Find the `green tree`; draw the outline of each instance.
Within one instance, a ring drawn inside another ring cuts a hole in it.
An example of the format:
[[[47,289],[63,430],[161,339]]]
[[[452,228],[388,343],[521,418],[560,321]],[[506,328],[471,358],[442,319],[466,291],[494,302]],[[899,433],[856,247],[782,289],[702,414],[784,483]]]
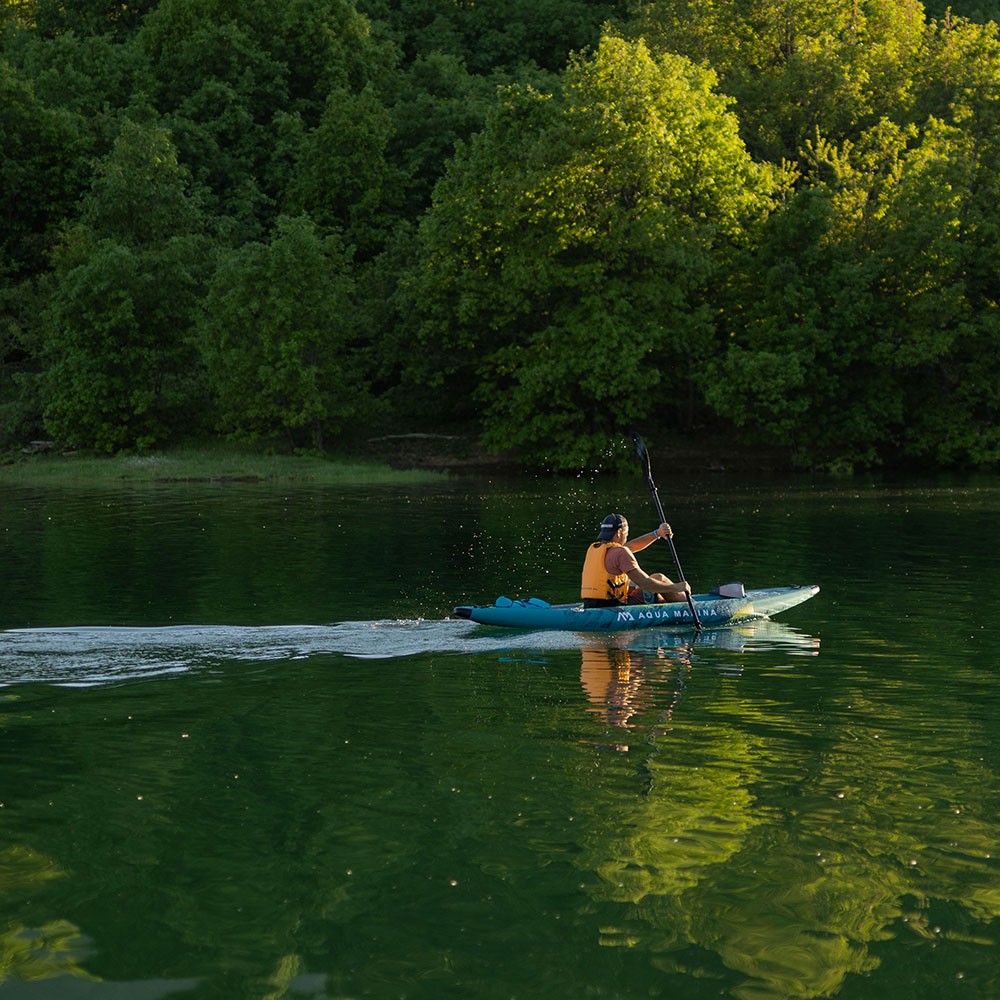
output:
[[[275,4],[254,0],[164,0],[146,19],[137,39],[151,68],[150,98],[173,132],[182,160],[189,166],[196,181],[212,193],[213,211],[235,223],[236,239],[255,238],[270,225],[276,212],[285,208],[283,187],[300,152],[296,144],[318,126],[331,93],[360,94],[369,82],[383,83],[392,71],[395,50],[370,39],[368,23],[347,0]]]
[[[14,0],[5,0],[15,9],[21,25],[47,37],[57,37],[71,33],[81,36],[102,35],[126,36],[136,30],[149,10],[156,6],[157,0],[131,0],[127,3],[115,0]]]
[[[782,212],[770,217],[757,252],[738,269],[725,315],[728,338],[724,352],[710,360],[700,378],[708,401],[721,413],[771,443],[790,446],[800,464],[846,470],[901,456],[946,463],[983,464],[1000,460],[997,295],[995,278],[998,256],[997,226],[986,206],[995,203],[998,188],[993,154],[979,151],[968,133],[932,119],[922,131],[883,123],[858,146],[812,143],[811,186],[800,189]]]
[[[4,221],[0,233],[0,255],[6,258],[9,276],[38,274],[44,267],[46,255],[51,248],[58,226],[82,194],[86,178],[85,155],[88,150],[88,140],[77,117],[64,111],[48,107],[37,98],[33,87],[5,61],[0,60],[0,144],[4,152],[0,166],[0,211]]]
[[[217,407],[219,429],[229,434],[264,441],[283,435],[294,448],[308,445],[322,451],[328,435],[340,432],[348,420],[364,411],[366,403],[365,375],[356,356],[352,312],[353,281],[350,270],[350,255],[337,235],[325,235],[309,218],[280,217],[269,243],[251,243],[225,254],[209,286],[198,335]]]
[[[799,170],[798,190],[761,232],[761,247],[730,271],[724,326],[729,336],[698,376],[715,410],[772,442],[789,445],[802,463],[850,469],[902,453],[942,461],[995,461],[995,300],[996,228],[986,207],[996,190],[991,168],[997,126],[994,98],[998,76],[996,25],[977,25],[953,16],[928,24],[918,3],[871,2],[803,5],[761,0],[723,5],[657,0],[644,7],[639,23],[658,46],[673,47],[720,68],[724,88],[738,98],[750,147],[765,157],[794,160]]]
[[[873,359],[904,384],[907,419],[899,435],[903,453],[939,464],[995,464],[1000,461],[1000,294],[996,279],[1000,262],[1000,236],[994,210],[1000,190],[996,161],[997,139],[982,147],[970,133],[931,121],[920,146],[909,159],[893,206],[884,248],[882,329],[892,332]]]
[[[152,71],[151,100],[169,127],[181,158],[191,171],[194,181],[212,194],[211,211],[236,221],[240,232],[254,234],[258,229],[258,217],[266,212],[267,194],[260,189],[259,177],[264,174],[269,148],[267,128],[275,113],[286,104],[288,95],[283,67],[256,43],[247,25],[234,16],[223,14],[218,5],[193,4],[190,0],[166,0],[147,19],[137,39]]]
[[[646,37],[654,50],[674,50],[713,67],[720,75],[720,89],[736,98],[740,111],[742,133],[754,155],[774,161],[796,161],[817,130],[830,141],[855,140],[884,117],[903,125],[908,119],[926,24],[920,0],[746,0],[694,2],[690,0],[654,0],[641,6],[633,29]]]
[[[356,96],[342,89],[331,92],[320,124],[302,141],[298,167],[286,193],[286,206],[290,214],[307,214],[323,227],[342,229],[349,232],[360,256],[367,259],[382,247],[394,220],[392,208],[398,206],[402,191],[402,177],[387,162],[386,151],[392,128],[389,112],[377,97],[371,86]]]
[[[500,69],[507,71],[526,64],[549,71],[559,71],[563,69],[571,52],[592,48],[598,43],[603,25],[624,15],[625,4],[616,0],[493,0],[489,3],[461,3],[443,4],[435,0],[359,0],[359,7],[373,18],[388,25],[409,61],[436,53],[459,57],[474,74],[488,75]]]
[[[995,0],[945,0],[926,0],[925,6],[928,17],[944,19],[950,16],[958,16],[975,21],[984,22],[988,20],[1000,21],[1000,4]]]
[[[50,38],[23,29],[16,34],[4,48],[8,59],[31,84],[39,100],[48,107],[70,111],[84,119],[91,130],[97,132],[110,110],[129,106],[136,94],[144,89],[146,65],[141,53],[136,46],[119,41],[108,35],[82,35],[71,32]]]
[[[403,174],[407,190],[406,218],[415,219],[429,206],[432,191],[459,141],[466,141],[483,127],[489,110],[493,105],[496,86],[491,80],[471,75],[458,57],[435,52],[417,58],[408,66],[392,108],[393,128],[387,155]]]
[[[113,151],[99,166],[91,193],[84,199],[80,222],[69,227],[55,255],[49,302],[42,321],[42,351],[47,366],[40,385],[46,428],[63,443],[109,451],[132,447],[144,448],[164,440],[192,422],[198,386],[189,332],[204,266],[205,244],[198,234],[201,216],[187,192],[188,178],[164,129],[124,120]]]
[[[573,60],[560,91],[548,95],[523,86],[507,90],[483,133],[461,150],[438,187],[421,231],[425,254],[414,284],[431,366],[458,372],[466,387],[473,378],[485,411],[485,441],[494,448],[517,446],[555,466],[573,467],[600,459],[610,436],[654,414],[663,422],[682,413],[691,371],[710,342],[714,319],[706,295],[727,252],[742,240],[749,222],[766,212],[775,176],[752,162],[740,142],[727,99],[713,92],[714,75],[675,55],[652,59],[644,44],[608,36],[593,57]]]

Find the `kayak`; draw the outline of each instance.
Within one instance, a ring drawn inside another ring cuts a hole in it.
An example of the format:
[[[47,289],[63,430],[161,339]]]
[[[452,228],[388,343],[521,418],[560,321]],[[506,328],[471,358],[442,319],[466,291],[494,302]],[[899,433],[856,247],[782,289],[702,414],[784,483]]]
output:
[[[454,616],[485,625],[536,630],[555,630],[585,632],[604,632],[654,628],[691,626],[695,623],[688,603],[649,604],[585,609],[581,603],[553,604],[538,598],[514,600],[499,596],[492,606],[460,606],[453,609]],[[815,585],[799,585],[747,590],[737,597],[727,597],[717,592],[691,595],[700,623],[711,626],[726,626],[767,618],[800,604],[816,595],[820,588]]]

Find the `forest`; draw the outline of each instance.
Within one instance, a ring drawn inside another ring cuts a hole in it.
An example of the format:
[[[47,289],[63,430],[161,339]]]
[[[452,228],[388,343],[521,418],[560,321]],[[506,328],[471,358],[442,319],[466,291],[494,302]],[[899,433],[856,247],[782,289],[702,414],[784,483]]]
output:
[[[552,472],[614,466],[607,444],[637,426],[658,440],[716,432],[744,445],[780,449],[796,467],[845,473],[873,467],[996,468],[1000,454],[1000,0],[931,5],[908,0],[245,0],[0,0],[0,455],[41,439],[62,449],[114,454],[224,437],[277,449],[321,453],[360,435],[470,428],[484,448]]]

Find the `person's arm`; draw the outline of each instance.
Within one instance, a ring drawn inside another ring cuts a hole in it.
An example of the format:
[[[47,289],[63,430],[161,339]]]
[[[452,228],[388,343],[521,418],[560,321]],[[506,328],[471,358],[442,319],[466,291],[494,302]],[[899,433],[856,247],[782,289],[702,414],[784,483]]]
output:
[[[634,552],[641,551],[660,538],[667,538],[672,537],[672,530],[668,523],[662,523],[657,529],[629,540],[626,544],[629,549]]]
[[[685,581],[672,582],[662,574],[658,574],[659,580],[645,573],[640,567],[636,567],[628,571],[629,580],[642,590],[652,593],[662,593],[666,594],[673,593],[680,595],[678,599],[683,600],[687,594],[691,593],[690,585]]]

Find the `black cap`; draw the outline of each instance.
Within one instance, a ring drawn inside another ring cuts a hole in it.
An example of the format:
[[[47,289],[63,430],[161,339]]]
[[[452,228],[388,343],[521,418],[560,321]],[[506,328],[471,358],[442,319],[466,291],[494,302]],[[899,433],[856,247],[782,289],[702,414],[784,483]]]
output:
[[[617,532],[621,528],[623,521],[622,515],[615,513],[611,513],[602,521],[599,532],[598,540],[607,541],[611,539]]]

